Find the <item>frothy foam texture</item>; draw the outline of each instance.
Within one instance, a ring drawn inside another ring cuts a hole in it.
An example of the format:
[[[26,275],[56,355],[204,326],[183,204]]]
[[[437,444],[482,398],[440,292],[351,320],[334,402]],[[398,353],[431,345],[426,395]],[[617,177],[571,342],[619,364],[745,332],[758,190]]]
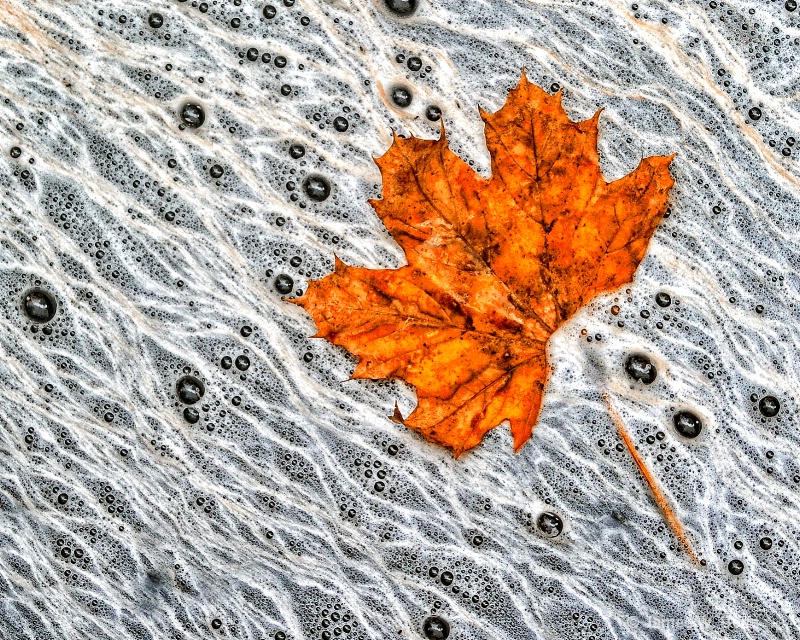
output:
[[[800,367],[797,122],[799,14],[795,3],[687,2],[644,4],[376,0],[362,3],[252,2],[65,3],[20,0],[0,2],[0,279],[4,304],[0,324],[0,635],[11,638],[237,638],[260,639],[445,637],[464,639],[703,637],[797,637],[800,453],[795,395]],[[443,121],[451,147],[484,176],[491,170],[478,109],[497,110],[524,67],[531,81],[554,93],[561,87],[570,118],[584,120],[600,108],[601,166],[608,181],[629,173],[644,156],[675,154],[670,209],[631,285],[594,302],[552,337],[547,355],[553,367],[538,428],[517,456],[504,426],[459,460],[387,419],[397,402],[404,416],[415,406],[414,390],[398,382],[347,382],[354,358],[320,339],[301,308],[281,302],[333,269],[334,254],[349,264],[390,269],[405,259],[367,202],[381,192],[375,162],[396,134],[435,138]],[[679,517],[702,563],[693,565],[664,521],[606,409],[601,393],[609,394],[639,452]]]

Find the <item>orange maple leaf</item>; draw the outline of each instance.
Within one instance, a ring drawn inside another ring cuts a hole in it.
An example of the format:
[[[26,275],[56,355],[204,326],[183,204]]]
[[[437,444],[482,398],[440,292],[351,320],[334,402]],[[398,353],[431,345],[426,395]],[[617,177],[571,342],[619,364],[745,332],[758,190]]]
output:
[[[360,358],[352,378],[400,378],[416,387],[419,405],[403,422],[426,439],[452,449],[455,456],[478,444],[486,432],[508,419],[516,451],[529,439],[536,423],[547,378],[546,344],[549,337],[593,297],[630,282],[665,211],[672,182],[668,167],[673,156],[646,157],[631,174],[607,184],[600,171],[597,144],[599,112],[584,122],[571,122],[561,106],[561,91],[552,97],[528,81],[524,73],[517,87],[510,92],[505,105],[493,115],[481,111],[493,175],[485,180],[448,148],[443,128],[439,140],[395,138],[389,150],[376,161],[383,178],[383,199],[369,201],[405,254],[407,267],[377,270],[347,266],[336,257],[334,273],[310,284],[304,295],[292,300],[312,315],[321,336]]]

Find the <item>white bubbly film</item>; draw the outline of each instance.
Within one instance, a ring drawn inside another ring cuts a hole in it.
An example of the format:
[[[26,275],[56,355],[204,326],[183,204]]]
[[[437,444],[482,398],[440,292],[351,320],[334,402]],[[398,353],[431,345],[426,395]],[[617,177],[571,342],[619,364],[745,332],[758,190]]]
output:
[[[382,0],[233,2],[0,0],[0,591],[0,638],[50,640],[237,638],[259,640],[445,638],[472,640],[644,638],[799,638],[800,448],[796,394],[800,384],[800,175],[797,163],[800,21],[797,2],[697,1],[420,0],[413,15],[397,15]],[[281,300],[333,270],[334,253],[348,264],[377,268],[400,267],[404,257],[367,202],[381,192],[375,162],[397,134],[437,138],[440,108],[452,149],[485,176],[490,168],[478,108],[498,110],[522,70],[549,93],[562,88],[564,108],[573,120],[587,119],[600,107],[600,164],[608,181],[631,172],[643,156],[675,154],[669,214],[659,227],[632,284],[593,302],[553,336],[547,352],[553,369],[534,436],[516,456],[504,425],[459,460],[388,419],[396,399],[404,416],[416,404],[414,389],[398,382],[346,381],[355,366],[352,356],[313,335],[314,325],[302,309]],[[670,530],[609,415],[601,393],[606,392],[681,522],[701,562],[695,565]],[[682,437],[673,416],[687,410],[703,423],[697,438]],[[650,385],[633,379],[648,372],[625,364],[630,355],[647,355],[658,373]]]

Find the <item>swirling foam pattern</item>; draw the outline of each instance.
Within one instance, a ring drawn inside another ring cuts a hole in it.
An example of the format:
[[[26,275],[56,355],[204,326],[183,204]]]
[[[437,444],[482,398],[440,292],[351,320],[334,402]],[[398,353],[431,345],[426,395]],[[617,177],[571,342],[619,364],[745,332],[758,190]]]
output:
[[[423,620],[436,612],[457,639],[797,637],[800,460],[796,392],[800,385],[800,183],[797,160],[799,29],[796,2],[559,0],[421,1],[412,17],[398,17],[382,2],[276,2],[274,12],[251,0],[191,2],[0,0],[0,283],[0,638],[48,639],[283,638],[423,638]],[[317,339],[304,312],[280,297],[331,271],[334,253],[351,265],[398,267],[404,258],[366,202],[381,190],[374,158],[389,148],[392,132],[436,137],[440,124],[425,117],[429,104],[441,108],[452,148],[485,176],[490,169],[477,108],[498,109],[524,66],[531,80],[550,91],[563,87],[565,109],[577,121],[600,109],[603,172],[610,181],[631,171],[643,156],[675,153],[671,209],[629,289],[596,301],[550,340],[551,375],[539,427],[517,456],[503,427],[459,461],[388,420],[396,399],[405,415],[414,406],[414,390],[392,382],[345,382],[355,364],[347,354]],[[609,417],[600,393],[607,392],[682,522],[702,563],[693,565],[667,526]],[[623,366],[630,353],[647,354],[659,372],[650,386],[631,380]],[[673,414],[689,409],[703,421],[701,436],[688,441],[673,428]],[[181,402],[175,384],[186,374],[201,380],[204,397],[194,405]],[[562,534],[547,539],[536,525],[545,510],[563,519]],[[319,175],[331,186],[327,200],[309,199],[304,182]],[[180,126],[187,101],[204,109],[202,127]],[[412,104],[402,109],[391,100],[397,84],[411,90]],[[758,407],[764,395],[779,400],[778,415],[764,417]],[[672,296],[668,308],[655,304],[658,291]]]

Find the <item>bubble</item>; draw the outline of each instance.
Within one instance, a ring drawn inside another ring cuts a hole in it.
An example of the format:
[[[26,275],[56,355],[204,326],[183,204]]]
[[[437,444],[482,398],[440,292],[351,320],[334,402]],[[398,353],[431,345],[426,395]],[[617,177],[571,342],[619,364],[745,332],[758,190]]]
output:
[[[10,156],[15,159],[19,158],[21,155],[21,151],[20,147],[15,146],[11,148],[10,152]]]
[[[760,548],[764,550],[770,550],[772,546],[772,539],[768,537],[764,537],[760,539],[759,544]]]
[[[190,424],[195,424],[199,421],[200,417],[198,410],[193,407],[186,407],[183,412],[184,419]]]
[[[250,336],[252,333],[252,329],[249,325],[245,325],[241,327],[240,331],[240,335],[245,338]]]
[[[213,629],[219,629],[222,625],[222,621],[218,618],[216,618],[212,620],[211,625]]]
[[[209,172],[212,178],[216,179],[221,177],[224,175],[224,171],[222,167],[218,164],[213,164],[210,169]]]
[[[549,538],[554,538],[561,534],[563,530],[563,523],[560,516],[552,512],[542,512],[537,519],[537,527],[542,534]]]
[[[777,415],[780,409],[780,403],[774,396],[768,395],[761,398],[758,405],[760,413],[766,417],[773,417]]]
[[[250,362],[249,358],[245,355],[238,355],[235,361],[235,367],[241,371],[245,371],[248,370],[250,366]]]
[[[148,23],[151,28],[157,29],[163,26],[164,20],[162,14],[154,12],[149,15],[148,19]]]
[[[384,4],[388,10],[399,17],[409,17],[414,14],[418,6],[418,0],[384,0]]]
[[[472,540],[472,544],[476,546],[480,546],[482,545],[484,541],[483,536],[479,535],[475,535]]]
[[[239,18],[232,18],[230,22],[231,27],[234,28],[239,28],[241,25],[241,19]]]
[[[728,567],[729,572],[733,575],[739,575],[743,572],[744,568],[744,564],[740,559],[734,559],[729,562]]]
[[[454,577],[451,571],[443,571],[440,576],[440,581],[444,586],[448,586],[452,584]]]
[[[180,117],[181,121],[189,128],[198,128],[205,122],[205,113],[203,107],[197,103],[187,102],[181,107]]]
[[[448,638],[450,634],[450,624],[440,616],[430,616],[424,620],[422,627],[423,635],[430,640],[444,640]]]
[[[275,66],[279,68],[283,68],[287,66],[287,60],[284,56],[280,55],[275,56],[275,57],[273,62]]]
[[[330,194],[330,183],[323,177],[316,175],[311,175],[306,178],[303,183],[303,190],[310,199],[316,202],[321,202],[327,199]]]
[[[252,47],[247,50],[246,55],[247,59],[252,62],[256,61],[257,60],[259,56],[259,52],[257,48],[253,47]]]
[[[305,149],[303,145],[295,143],[289,147],[289,152],[290,156],[294,159],[299,159],[305,155]]]
[[[291,86],[287,84],[285,84],[281,86],[280,91],[282,95],[286,96],[290,95],[291,91]]]
[[[285,295],[291,293],[294,286],[294,281],[289,275],[285,274],[279,274],[274,281],[274,286],[277,292]]]
[[[229,356],[225,356],[220,360],[220,365],[223,369],[227,370],[232,368],[233,364],[233,359]]]
[[[44,323],[48,322],[54,317],[57,310],[57,304],[54,297],[48,292],[42,289],[33,289],[26,293],[23,300],[23,307],[26,315],[32,322],[39,323]]]
[[[671,296],[665,292],[658,292],[655,297],[656,302],[660,307],[665,308],[670,306],[671,302]]]
[[[702,429],[702,422],[695,414],[689,411],[681,411],[673,415],[673,423],[677,432],[684,437],[689,438],[696,438],[700,433]]]
[[[429,105],[426,109],[425,113],[426,117],[429,121],[438,121],[441,119],[442,111],[438,106],[434,105]]]
[[[263,14],[264,18],[270,20],[274,18],[277,14],[277,10],[275,6],[269,4],[264,6],[263,10]]]
[[[796,10],[798,5],[797,4],[796,0],[786,0],[785,4],[784,6],[787,11],[792,12]]]
[[[69,498],[68,494],[64,493],[60,493],[57,499],[58,503],[62,505],[66,504]]]
[[[412,103],[413,97],[412,91],[407,87],[402,85],[398,85],[392,88],[391,95],[392,102],[397,106],[403,108],[407,108]]]
[[[394,456],[398,454],[399,449],[396,445],[392,444],[387,448],[387,452],[390,456]]]
[[[751,107],[748,112],[749,118],[754,121],[758,121],[762,116],[762,110],[757,107]]]
[[[334,129],[339,132],[343,132],[347,131],[349,127],[349,123],[347,119],[342,116],[337,116],[333,122]]]
[[[627,359],[625,363],[625,369],[629,376],[635,380],[640,381],[644,384],[650,384],[657,378],[657,371],[655,367],[647,356],[639,354],[632,354]]]
[[[182,403],[192,405],[199,401],[203,396],[205,392],[205,388],[202,382],[197,378],[193,376],[184,376],[177,381],[176,386],[177,394],[179,399]]]
[[[407,63],[408,70],[414,71],[418,71],[422,66],[422,62],[420,58],[416,56],[412,56],[408,58]]]

